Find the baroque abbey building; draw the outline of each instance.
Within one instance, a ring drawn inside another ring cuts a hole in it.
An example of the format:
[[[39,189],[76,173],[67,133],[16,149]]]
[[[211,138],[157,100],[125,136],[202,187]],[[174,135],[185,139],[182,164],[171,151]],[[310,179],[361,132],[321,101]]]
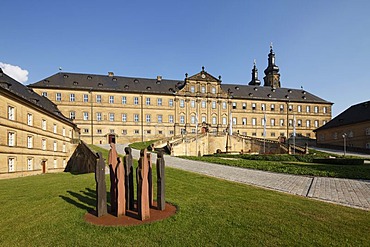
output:
[[[331,103],[302,89],[293,89],[281,87],[279,69],[275,62],[275,54],[271,46],[268,56],[268,66],[264,71],[263,86],[258,78],[258,72],[255,63],[252,70],[252,78],[248,85],[234,84],[223,84],[220,77],[215,77],[203,69],[197,74],[190,76],[186,74],[184,80],[168,80],[159,76],[154,79],[124,77],[115,75],[111,72],[106,75],[99,75],[61,72],[28,86],[36,92],[52,101],[58,108],[62,114],[72,120],[81,130],[81,139],[87,143],[102,144],[112,142],[123,143],[165,138],[194,133],[201,133],[220,134],[230,131],[236,134],[274,140],[284,140],[295,132],[297,136],[315,138],[313,131],[322,126],[331,119]]]

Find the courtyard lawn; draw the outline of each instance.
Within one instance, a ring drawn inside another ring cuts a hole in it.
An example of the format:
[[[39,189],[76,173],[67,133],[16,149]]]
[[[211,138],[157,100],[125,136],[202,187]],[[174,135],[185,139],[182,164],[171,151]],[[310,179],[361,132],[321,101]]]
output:
[[[95,185],[94,174],[74,175],[68,173],[48,174],[5,180],[0,180],[0,246],[217,246],[363,246],[370,244],[370,212],[326,203],[286,194],[221,180],[166,167],[166,200],[178,206],[178,213],[173,217],[146,225],[126,227],[104,227],[87,224],[83,219],[84,214],[95,207]]]
[[[360,165],[339,165],[323,164],[302,162],[284,161],[249,160],[238,158],[232,158],[212,156],[205,156],[201,157],[191,156],[181,156],[181,158],[201,161],[225,165],[254,169],[274,172],[301,175],[315,176],[328,177],[347,178],[352,179],[365,179],[370,180],[370,164]]]

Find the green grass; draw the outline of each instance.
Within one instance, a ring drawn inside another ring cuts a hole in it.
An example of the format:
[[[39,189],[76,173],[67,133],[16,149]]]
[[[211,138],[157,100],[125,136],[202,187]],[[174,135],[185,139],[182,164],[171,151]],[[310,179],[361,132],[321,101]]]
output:
[[[129,144],[129,145],[131,148],[140,150],[146,148],[152,144],[153,143],[157,141],[158,140],[153,140],[149,141],[143,142],[138,142]]]
[[[268,171],[282,173],[301,175],[344,178],[357,179],[370,179],[370,165],[339,165],[323,164],[311,163],[295,161],[273,161],[261,160],[235,159],[235,157],[232,159],[228,159],[227,157],[207,156],[200,157],[192,156],[181,156],[181,158],[193,160],[197,160],[207,162],[225,165]]]
[[[14,179],[0,180],[0,246],[217,246],[367,246],[370,242],[370,213],[366,211],[326,203],[286,194],[225,181],[174,169],[166,168],[166,200],[179,206],[179,212],[174,216],[165,220],[146,225],[126,227],[104,227],[87,224],[83,219],[85,213],[95,207],[95,185],[94,174],[74,175],[67,173],[47,174]]]

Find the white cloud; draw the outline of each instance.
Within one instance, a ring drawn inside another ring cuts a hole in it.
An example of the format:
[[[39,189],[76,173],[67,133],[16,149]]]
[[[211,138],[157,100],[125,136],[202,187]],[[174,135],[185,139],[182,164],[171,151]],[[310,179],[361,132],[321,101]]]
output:
[[[28,76],[29,72],[28,71],[23,69],[18,66],[4,63],[0,62],[0,67],[3,71],[6,74],[16,80],[22,83],[24,83],[28,80]]]

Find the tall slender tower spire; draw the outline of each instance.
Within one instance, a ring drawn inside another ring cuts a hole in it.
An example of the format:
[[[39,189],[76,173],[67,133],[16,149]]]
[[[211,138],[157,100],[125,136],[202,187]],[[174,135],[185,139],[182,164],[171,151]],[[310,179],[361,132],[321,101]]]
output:
[[[256,60],[254,59],[253,67],[252,72],[252,78],[250,82],[249,81],[249,85],[253,85],[258,86],[262,83],[261,82],[258,78],[258,70],[256,66]]]
[[[275,63],[275,54],[273,50],[273,46],[271,41],[270,48],[270,52],[268,55],[268,67],[265,69],[264,74],[265,72],[264,82],[264,86],[279,88],[281,87],[280,80],[279,68]]]

